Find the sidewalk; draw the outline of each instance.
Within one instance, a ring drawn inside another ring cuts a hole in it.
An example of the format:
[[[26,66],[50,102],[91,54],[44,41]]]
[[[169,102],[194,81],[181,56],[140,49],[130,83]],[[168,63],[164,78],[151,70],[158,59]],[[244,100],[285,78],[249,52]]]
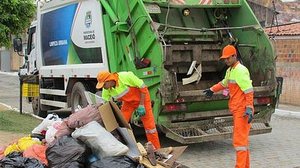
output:
[[[12,76],[18,76],[18,72],[6,72],[0,71],[0,75],[1,74]]]
[[[300,112],[300,106],[297,106],[285,104],[279,104],[278,109],[283,110],[291,111],[296,112]]]
[[[300,119],[300,106],[297,106],[285,104],[279,104],[278,109],[277,107],[274,114],[278,116],[293,118],[296,118]]]

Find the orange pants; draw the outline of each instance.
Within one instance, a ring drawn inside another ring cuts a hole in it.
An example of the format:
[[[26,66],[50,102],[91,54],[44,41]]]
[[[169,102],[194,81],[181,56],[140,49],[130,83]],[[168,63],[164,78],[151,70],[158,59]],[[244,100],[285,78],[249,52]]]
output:
[[[144,116],[142,117],[141,118],[146,134],[147,140],[151,142],[157,150],[158,149],[160,148],[160,143],[157,130],[155,124],[154,116],[152,111],[150,95],[148,91],[148,89],[145,95],[145,99],[144,104],[146,112]],[[120,100],[123,102],[121,110],[127,122],[129,122],[132,115],[135,111],[139,105],[140,101],[140,90],[137,88],[130,87],[130,88],[129,92],[124,95]]]
[[[245,110],[246,109],[242,109],[235,111],[233,114],[234,129],[233,136],[233,145],[236,151],[236,168],[249,168],[250,166],[250,161],[249,142],[249,138],[250,124],[248,124],[248,119],[247,117],[243,117]]]

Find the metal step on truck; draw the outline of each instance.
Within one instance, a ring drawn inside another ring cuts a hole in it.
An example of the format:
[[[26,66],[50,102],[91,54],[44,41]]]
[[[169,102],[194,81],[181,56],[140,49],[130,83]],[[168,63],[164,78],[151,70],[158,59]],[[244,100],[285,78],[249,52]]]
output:
[[[182,4],[175,1],[162,0],[51,0],[49,1],[37,1],[37,16],[28,31],[28,43],[26,57],[26,61],[20,74],[24,83],[35,84],[39,94],[29,97],[34,109],[34,113],[40,116],[46,116],[48,111],[60,109],[70,109],[74,111],[79,105],[83,107],[87,105],[87,100],[84,94],[85,90],[96,94],[96,75],[101,70],[108,70],[112,72],[131,71],[144,80],[150,91],[156,124],[168,137],[184,144],[195,143],[228,138],[232,137],[232,117],[228,109],[228,98],[221,93],[217,93],[210,100],[204,96],[203,90],[222,80],[228,67],[219,59],[222,48],[228,44],[234,44],[238,50],[239,60],[249,69],[255,92],[254,96],[255,114],[251,129],[251,134],[261,134],[271,132],[270,120],[280,93],[280,86],[276,80],[275,73],[275,55],[273,46],[254,15],[246,0],[187,0]],[[15,39],[15,51],[20,51],[17,44],[22,39]]]

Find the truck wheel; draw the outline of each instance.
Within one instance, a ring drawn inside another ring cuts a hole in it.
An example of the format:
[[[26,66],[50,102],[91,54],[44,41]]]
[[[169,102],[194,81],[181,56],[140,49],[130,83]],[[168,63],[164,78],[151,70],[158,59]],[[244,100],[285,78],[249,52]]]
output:
[[[41,110],[40,106],[41,108],[41,105],[39,99],[39,97],[36,97],[32,98],[32,109],[34,114],[41,117],[45,118],[47,115],[47,111]]]
[[[88,105],[87,98],[86,98],[84,93],[87,89],[86,88],[83,84],[84,83],[78,82],[76,83],[75,84],[72,89],[71,96],[71,107],[72,113],[76,111],[80,105],[81,109],[82,108],[86,107]]]

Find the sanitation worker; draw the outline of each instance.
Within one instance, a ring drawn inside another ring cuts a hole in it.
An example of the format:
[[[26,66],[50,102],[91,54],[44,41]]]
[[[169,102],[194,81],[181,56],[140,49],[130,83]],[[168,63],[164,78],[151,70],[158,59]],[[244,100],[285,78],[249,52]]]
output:
[[[96,86],[97,90],[102,88],[102,97],[105,101],[109,101],[113,97],[114,99],[122,101],[122,105],[121,110],[127,122],[129,122],[132,115],[135,110],[141,118],[146,134],[147,140],[153,144],[156,149],[160,149],[160,143],[157,130],[155,125],[154,116],[152,111],[150,95],[146,85],[144,84],[143,80],[140,79],[131,72],[125,72],[111,73],[107,71],[100,71],[97,76],[97,80],[98,82]]]
[[[221,59],[229,66],[226,72],[225,78],[221,81],[210,88],[203,91],[207,97],[212,97],[213,94],[226,88],[230,89],[229,90],[229,109],[233,116],[233,145],[236,151],[236,168],[249,168],[250,166],[249,139],[250,123],[252,120],[254,112],[253,101],[253,88],[248,69],[240,63],[237,59],[237,53],[236,48],[232,45],[228,45],[223,48]]]

